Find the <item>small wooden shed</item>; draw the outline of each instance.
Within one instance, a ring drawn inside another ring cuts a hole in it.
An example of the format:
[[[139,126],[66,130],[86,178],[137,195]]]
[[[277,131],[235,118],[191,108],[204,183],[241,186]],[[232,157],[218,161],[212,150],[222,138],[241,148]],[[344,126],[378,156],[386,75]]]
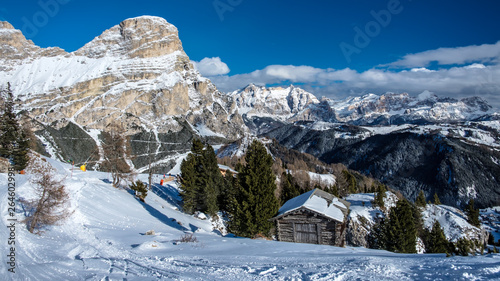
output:
[[[287,201],[279,210],[278,215],[271,219],[276,222],[278,236],[278,240],[286,242],[307,243],[340,246],[344,246],[345,238],[345,232],[350,203],[332,195],[319,189],[315,189]]]

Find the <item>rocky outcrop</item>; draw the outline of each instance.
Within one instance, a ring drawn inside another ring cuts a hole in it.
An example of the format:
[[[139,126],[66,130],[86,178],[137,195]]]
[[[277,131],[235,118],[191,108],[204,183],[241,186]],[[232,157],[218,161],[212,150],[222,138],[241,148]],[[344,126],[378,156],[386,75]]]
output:
[[[106,56],[134,58],[148,58],[159,57],[170,54],[178,51],[183,53],[182,45],[178,35],[178,31],[176,27],[162,18],[156,17],[145,16],[141,17],[128,19],[109,29],[77,51],[74,54],[92,58],[102,58]]]
[[[14,65],[21,63],[24,60],[28,60],[32,58],[43,56],[47,56],[47,57],[67,54],[65,51],[59,48],[48,48],[44,49],[37,46],[30,40],[27,40],[20,30],[16,30],[10,23],[4,21],[0,21],[0,71],[12,70]]]

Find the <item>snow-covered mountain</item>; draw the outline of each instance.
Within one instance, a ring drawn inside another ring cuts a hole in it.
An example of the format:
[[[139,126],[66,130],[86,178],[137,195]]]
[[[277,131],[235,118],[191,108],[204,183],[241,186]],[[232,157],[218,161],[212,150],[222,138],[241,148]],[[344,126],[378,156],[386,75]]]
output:
[[[359,97],[352,97],[341,100],[334,100],[323,97],[320,101],[312,94],[302,89],[291,86],[287,88],[275,87],[268,88],[251,84],[243,89],[230,93],[234,100],[238,112],[248,118],[269,118],[287,122],[302,121],[319,121],[331,123],[346,123],[356,125],[384,125],[419,124],[454,123],[484,118],[493,114],[492,107],[485,101],[478,97],[465,98],[460,100],[449,98],[440,98],[427,90],[415,98],[406,93],[388,93],[381,95],[370,94]]]
[[[211,138],[214,143],[241,138],[247,131],[240,114],[231,114],[232,98],[218,91],[211,81],[203,77],[193,66],[182,47],[177,28],[162,18],[148,16],[126,19],[118,25],[112,27],[75,52],[68,53],[59,48],[41,48],[25,38],[22,33],[7,22],[0,22],[0,87],[5,89],[8,82],[19,106],[18,110],[24,112],[32,118],[32,123],[45,154],[61,160],[73,159],[79,163],[102,159],[101,132],[107,131],[111,123],[118,122],[125,128],[125,135],[130,136],[134,158],[133,163],[138,169],[153,161],[153,165],[169,162],[170,156],[187,151],[193,136]]]
[[[36,46],[7,22],[0,23],[0,66],[0,82],[4,85],[9,82],[16,99],[22,103],[20,110],[25,110],[32,118],[44,124],[52,124],[57,121],[57,128],[64,127],[69,121],[85,128],[103,130],[113,121],[118,120],[125,126],[128,134],[134,134],[143,130],[163,133],[171,131],[179,131],[184,127],[176,120],[183,119],[195,126],[202,125],[214,132],[234,140],[243,134],[244,129],[238,117],[228,113],[230,102],[209,80],[201,76],[191,63],[182,47],[177,28],[162,18],[146,16],[126,20],[107,30],[78,50],[72,53],[68,53],[58,48],[43,49]]]
[[[235,91],[229,94],[235,102],[235,110],[237,109],[239,114],[245,115],[249,117],[255,116],[276,118],[283,121],[289,120],[293,118],[304,118],[299,116],[311,105],[318,104],[319,100],[312,94],[300,88],[290,86],[286,88],[276,87],[267,88],[267,87],[251,84],[240,90]]]

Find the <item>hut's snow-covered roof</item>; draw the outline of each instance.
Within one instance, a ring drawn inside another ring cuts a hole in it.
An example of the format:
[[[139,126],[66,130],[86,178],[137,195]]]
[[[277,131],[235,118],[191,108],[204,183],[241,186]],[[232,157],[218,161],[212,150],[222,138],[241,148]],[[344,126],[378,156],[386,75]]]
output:
[[[349,208],[349,203],[319,189],[315,189],[289,200],[280,208],[278,214],[275,219],[294,211],[303,208],[313,211],[322,215],[340,222],[343,222]]]

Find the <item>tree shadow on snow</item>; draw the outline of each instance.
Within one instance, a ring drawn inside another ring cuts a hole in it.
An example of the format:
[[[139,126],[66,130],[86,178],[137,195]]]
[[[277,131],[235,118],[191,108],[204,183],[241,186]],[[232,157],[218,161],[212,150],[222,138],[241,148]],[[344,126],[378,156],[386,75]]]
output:
[[[143,202],[137,198],[135,199],[141,204],[143,208],[147,211],[154,217],[164,224],[181,231],[188,231],[191,230],[179,224],[174,218],[170,218],[153,207]]]
[[[181,209],[180,203],[181,199],[178,190],[173,187],[170,185],[163,186],[158,184],[153,184],[151,187],[151,191],[158,196],[173,206],[177,207],[180,211]]]

